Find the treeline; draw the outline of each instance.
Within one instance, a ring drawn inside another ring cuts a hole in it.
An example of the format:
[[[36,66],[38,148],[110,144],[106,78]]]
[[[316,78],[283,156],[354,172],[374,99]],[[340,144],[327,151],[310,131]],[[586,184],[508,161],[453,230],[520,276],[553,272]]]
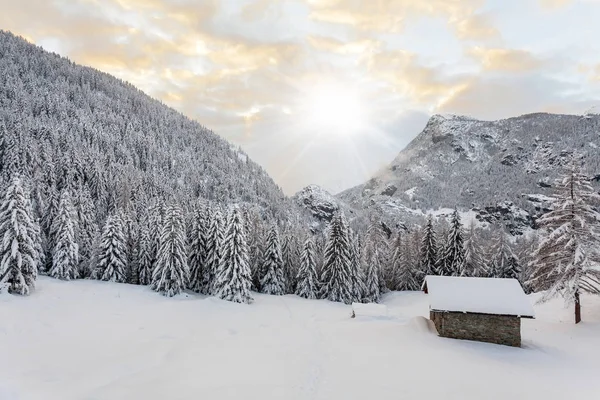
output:
[[[311,232],[299,221],[291,225],[267,220],[258,208],[240,205],[225,208],[216,203],[201,200],[188,209],[174,203],[154,202],[138,220],[126,209],[115,209],[100,227],[96,224],[89,195],[64,189],[56,202],[53,214],[36,213],[37,204],[30,194],[29,185],[21,177],[15,177],[7,190],[0,211],[0,234],[3,238],[2,249],[1,279],[11,293],[26,294],[32,289],[38,273],[65,280],[86,279],[145,285],[167,296],[177,295],[186,289],[232,301],[248,303],[252,300],[251,290],[274,295],[293,294],[312,299],[321,298],[343,302],[377,302],[381,294],[391,290],[419,290],[425,274],[522,278],[522,266],[506,233],[499,228],[487,253],[483,250],[482,231],[473,228],[465,235],[458,212],[454,213],[449,224],[438,222],[439,234],[431,217],[423,228],[416,226],[390,235],[380,222],[373,221],[365,232],[355,232],[349,226],[343,213],[336,214],[323,234]]]

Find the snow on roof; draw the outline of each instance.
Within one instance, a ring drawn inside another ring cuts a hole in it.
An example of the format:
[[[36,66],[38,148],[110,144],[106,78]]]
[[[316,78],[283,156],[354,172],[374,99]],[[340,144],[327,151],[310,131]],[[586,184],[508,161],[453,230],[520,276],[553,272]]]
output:
[[[515,279],[485,278],[452,277],[438,276],[426,276],[424,284],[430,299],[430,309],[438,311],[464,312],[503,315],[511,315],[525,317],[534,317],[534,312],[530,300],[525,294],[519,282]]]

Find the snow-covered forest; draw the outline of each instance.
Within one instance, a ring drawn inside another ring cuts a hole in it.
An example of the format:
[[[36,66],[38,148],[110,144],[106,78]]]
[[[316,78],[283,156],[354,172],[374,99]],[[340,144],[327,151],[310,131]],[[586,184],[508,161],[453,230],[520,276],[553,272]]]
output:
[[[320,298],[343,303],[376,302],[387,291],[419,289],[425,275],[471,276],[519,279],[528,292],[548,289],[548,298],[558,293],[578,305],[580,292],[599,293],[597,215],[598,195],[589,184],[592,177],[582,174],[577,156],[564,166],[554,199],[537,232],[515,238],[502,226],[464,225],[458,210],[449,218],[432,218],[407,226],[400,220],[391,230],[376,213],[349,217],[339,209],[323,230],[315,229],[309,217],[285,197],[265,172],[240,151],[201,126],[152,99],[131,86],[92,69],[76,66],[67,60],[45,52],[4,31],[0,35],[0,175],[2,198],[0,213],[1,258],[0,281],[12,293],[26,295],[34,288],[38,273],[62,280],[87,279],[145,285],[169,297],[189,290],[240,303],[252,303],[252,290],[273,295],[294,294],[311,299]]]

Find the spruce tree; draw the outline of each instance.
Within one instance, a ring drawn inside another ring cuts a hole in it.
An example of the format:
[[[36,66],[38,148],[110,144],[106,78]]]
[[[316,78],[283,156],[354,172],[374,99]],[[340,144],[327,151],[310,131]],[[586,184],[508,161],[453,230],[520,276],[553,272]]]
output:
[[[392,255],[390,263],[391,267],[389,269],[387,276],[388,281],[387,286],[392,290],[398,290],[401,284],[402,274],[400,261],[403,255],[403,251],[402,247],[404,235],[400,232],[398,232],[391,246],[392,250]]]
[[[295,293],[296,284],[297,284],[296,278],[298,271],[300,260],[300,252],[298,238],[292,234],[287,234],[284,239],[284,244],[282,248],[282,257],[283,261],[286,286],[286,293],[292,294]]]
[[[380,276],[379,271],[381,268],[379,262],[379,256],[377,248],[373,243],[369,243],[365,252],[364,262],[366,271],[365,284],[364,301],[368,303],[377,303],[380,298],[380,287],[379,280]]]
[[[54,248],[52,256],[52,266],[48,274],[55,278],[67,280],[77,279],[79,275],[79,250],[78,245],[75,240],[75,226],[74,221],[75,213],[72,205],[70,193],[65,190],[61,195],[58,212],[54,220],[53,233],[53,238]]]
[[[463,276],[476,277],[488,277],[490,274],[489,270],[484,259],[484,251],[479,242],[474,222],[470,224],[469,233],[465,242],[465,266]]]
[[[192,221],[192,225],[190,229],[189,248],[189,263],[190,272],[189,289],[199,293],[202,292],[202,285],[206,260],[207,248],[206,249],[207,241],[208,228],[206,210],[205,205],[201,204],[193,211]]]
[[[214,288],[214,293],[216,297],[225,300],[240,303],[249,303],[253,300],[250,291],[252,283],[251,273],[249,263],[249,250],[247,244],[244,224],[241,213],[238,208],[234,208],[231,212],[228,219],[222,246],[222,251],[220,267],[216,274]]]
[[[399,282],[398,286],[398,290],[407,291],[419,290],[423,279],[419,270],[418,260],[411,256],[413,251],[410,234],[407,234],[402,237],[400,245],[400,257],[398,257]]]
[[[141,225],[138,235],[139,239],[138,266],[138,283],[141,285],[150,285],[152,281],[152,274],[154,262],[153,239],[149,226],[145,225]]]
[[[34,288],[38,269],[40,267],[41,257],[38,247],[40,230],[33,216],[33,212],[30,201],[20,178],[15,177],[8,188],[0,208],[0,235],[3,239],[0,243],[0,284],[8,286],[8,292],[27,296]]]
[[[423,239],[421,245],[419,258],[421,263],[420,270],[426,275],[438,275],[441,273],[438,269],[438,249],[436,235],[433,225],[432,217],[429,216],[424,232]]]
[[[97,251],[97,260],[95,268],[92,274],[92,278],[95,279],[120,283],[125,283],[127,278],[126,274],[127,270],[127,245],[122,222],[119,213],[115,213],[107,218],[103,231],[100,238],[99,247]]]
[[[366,289],[366,278],[362,264],[361,240],[359,234],[351,234],[351,263],[352,267],[351,274],[352,286],[353,302],[361,302],[364,300]]]
[[[324,260],[321,278],[322,285],[321,292],[322,297],[331,301],[342,302],[349,304],[353,301],[351,269],[352,271],[351,246],[348,227],[343,213],[338,212],[332,219],[328,229],[328,236],[324,253]]]
[[[224,224],[222,214],[219,205],[214,205],[210,207],[209,216],[209,229],[207,233],[206,244],[206,261],[203,273],[202,282],[200,286],[201,292],[208,295],[214,294],[213,289],[216,274],[220,267],[221,249],[224,233]]]
[[[312,238],[308,237],[304,244],[301,259],[300,267],[297,276],[297,280],[296,295],[309,299],[314,299],[318,298],[318,278],[316,270],[315,245]]]
[[[171,297],[181,293],[186,287],[189,277],[189,271],[186,252],[185,228],[182,210],[177,205],[171,205],[166,208],[160,236],[160,243],[156,265],[153,271],[151,288],[156,291],[166,296]]]
[[[575,304],[575,323],[581,322],[580,303],[580,293],[600,294],[600,270],[598,269],[599,255],[598,223],[600,215],[593,206],[600,201],[600,196],[593,190],[588,177],[583,174],[578,166],[572,163],[566,172],[555,184],[556,192],[552,210],[542,216],[538,221],[541,230],[546,233],[534,254],[530,283],[536,291],[547,290],[541,298],[542,302],[560,294],[567,303]]]
[[[380,293],[384,293],[389,290],[387,286],[386,273],[389,269],[388,265],[391,261],[390,248],[386,234],[383,230],[382,222],[379,220],[372,220],[367,229],[367,243],[377,250],[378,263],[378,278]]]
[[[274,295],[281,295],[285,294],[286,285],[284,267],[282,257],[278,231],[277,226],[273,224],[268,234],[263,255],[263,261],[261,269],[264,273],[261,282],[261,292],[264,293]]]
[[[98,227],[96,223],[96,214],[97,212],[89,191],[86,186],[80,188],[75,192],[74,201],[74,206],[76,213],[76,241],[79,246],[79,278],[86,278],[90,276],[93,268],[93,260],[94,242],[98,233]]]
[[[460,276],[464,275],[465,265],[465,260],[463,236],[462,227],[459,214],[456,209],[452,215],[450,227],[439,264],[441,275],[448,276]]]

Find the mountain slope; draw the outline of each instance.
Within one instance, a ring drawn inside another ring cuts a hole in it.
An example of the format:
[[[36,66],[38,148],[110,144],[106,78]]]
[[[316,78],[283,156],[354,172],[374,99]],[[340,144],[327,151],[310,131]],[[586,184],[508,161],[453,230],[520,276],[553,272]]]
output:
[[[25,174],[33,184],[33,189],[41,193],[38,200],[47,204],[55,192],[65,189],[90,191],[100,222],[115,208],[137,208],[141,213],[154,197],[186,204],[200,197],[223,203],[243,202],[258,205],[271,216],[282,217],[288,213],[290,203],[265,171],[238,149],[206,128],[149,97],[131,85],[94,69],[76,65],[69,60],[47,52],[7,32],[0,31],[0,171],[4,184],[15,173]]]
[[[474,209],[478,214],[478,218],[490,222],[499,219],[510,220],[516,214],[521,220],[518,225],[531,225],[533,221],[531,216],[544,207],[544,195],[551,195],[550,185],[574,150],[583,156],[584,169],[593,176],[598,173],[600,165],[600,116],[588,116],[556,115],[539,113],[497,121],[481,121],[465,117],[436,115],[431,118],[425,128],[396,158],[387,169],[366,183],[343,192],[335,197],[358,209],[377,209],[388,217],[408,219],[439,208],[458,208],[464,210]]]

